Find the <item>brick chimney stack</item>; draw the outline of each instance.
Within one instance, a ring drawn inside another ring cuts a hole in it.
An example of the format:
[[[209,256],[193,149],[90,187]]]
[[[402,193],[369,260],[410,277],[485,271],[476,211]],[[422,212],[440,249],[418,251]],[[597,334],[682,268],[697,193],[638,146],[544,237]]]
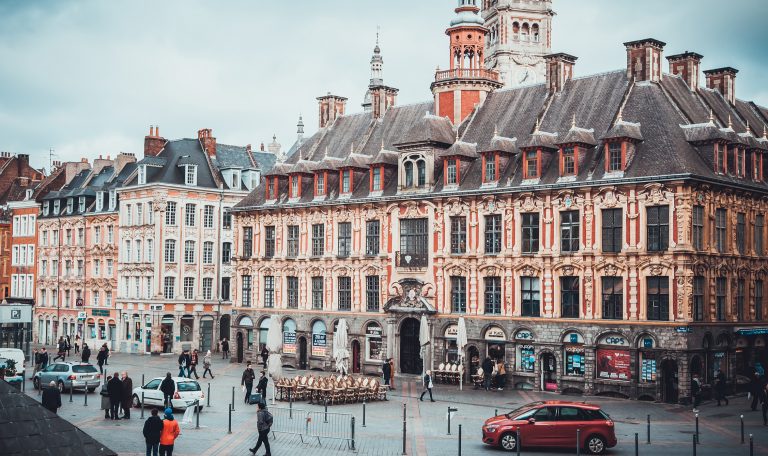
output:
[[[17,154],[17,176],[24,176],[26,171],[29,167],[29,154]]]
[[[577,57],[564,53],[548,54],[543,57],[546,65],[547,89],[549,94],[557,93],[563,90],[565,85],[573,76],[573,70]]]
[[[644,81],[659,82],[662,78],[662,69],[661,65],[663,53],[663,49],[666,43],[652,38],[639,40],[624,43],[627,53],[627,77],[636,79],[634,81]]]
[[[152,126],[151,124],[149,135],[145,136],[144,147],[144,157],[152,156],[153,157],[158,155],[163,149],[165,145],[166,140],[159,135],[159,126]]]
[[[725,67],[704,71],[707,88],[719,91],[723,96],[727,100],[733,105],[735,102],[735,83],[736,75],[739,70],[731,67]]]
[[[667,56],[667,59],[669,63],[669,73],[676,75],[680,75],[689,87],[691,91],[696,91],[699,86],[700,63],[703,56],[697,53],[686,51],[685,53]]]
[[[317,99],[319,103],[319,128],[323,128],[332,124],[339,117],[344,116],[347,98],[339,96],[333,95],[329,92],[326,96],[318,97]]]
[[[212,134],[212,129],[208,128],[205,128],[198,131],[198,138],[200,142],[203,149],[204,149],[208,156],[212,157],[212,158],[216,156],[216,138]]]

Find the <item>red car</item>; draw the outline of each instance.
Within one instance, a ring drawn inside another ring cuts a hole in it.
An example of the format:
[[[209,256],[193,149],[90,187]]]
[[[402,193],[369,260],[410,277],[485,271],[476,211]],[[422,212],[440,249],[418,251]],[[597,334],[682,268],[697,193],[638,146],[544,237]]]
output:
[[[592,454],[601,454],[608,448],[614,447],[617,443],[613,420],[596,405],[583,402],[555,401],[541,401],[528,404],[506,414],[490,418],[482,425],[483,443],[496,446],[508,451],[516,451],[519,444],[523,447],[545,447],[574,448],[579,430],[579,446]],[[517,433],[518,429],[520,436],[518,442]]]

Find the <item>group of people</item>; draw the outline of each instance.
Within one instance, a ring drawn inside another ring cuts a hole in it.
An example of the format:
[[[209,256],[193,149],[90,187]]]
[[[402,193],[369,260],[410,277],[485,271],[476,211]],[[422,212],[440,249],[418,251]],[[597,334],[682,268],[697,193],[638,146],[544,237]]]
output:
[[[755,372],[752,376],[748,388],[748,400],[750,400],[750,407],[751,411],[757,411],[758,404],[761,404],[762,416],[764,425],[768,427],[768,382],[759,372]],[[713,389],[714,397],[719,407],[723,401],[727,407],[729,401],[727,397],[727,378],[719,368],[715,374]],[[691,382],[691,394],[693,402],[693,413],[699,413],[699,407],[701,403],[703,386],[701,377],[697,374],[694,374]]]
[[[506,371],[503,359],[492,360],[490,357],[486,357],[481,366],[483,378],[483,385],[486,391],[492,389],[496,389],[500,391],[503,391],[506,381]]]
[[[172,407],[164,409],[164,418],[160,419],[158,409],[152,408],[150,417],[145,421],[143,429],[143,435],[145,439],[147,456],[158,456],[158,451],[160,456],[172,456],[173,451],[176,438],[180,435],[180,427],[177,420],[174,419]]]
[[[132,399],[133,385],[132,380],[124,370],[122,377],[116,372],[112,375],[108,376],[105,383],[101,388],[102,404],[102,408],[105,412],[105,419],[117,420],[124,419],[130,419],[130,412],[132,405]],[[122,409],[122,416],[119,415]]]
[[[241,379],[241,385],[245,394],[244,401],[246,404],[250,403],[250,400],[256,375],[251,363],[248,363],[246,368],[243,373]],[[261,396],[261,403],[266,400],[268,380],[266,372],[262,370],[260,374],[259,382],[258,382],[256,390]]]
[[[197,371],[197,367],[199,363],[199,357],[198,350],[194,349],[190,354],[190,350],[184,350],[179,356],[178,360],[179,368],[179,372],[178,376],[181,377],[192,378],[191,375],[194,374],[196,379],[200,378]],[[211,352],[209,349],[203,359],[203,365],[204,369],[203,378],[206,378],[207,374],[210,374],[211,378],[215,378],[211,370]]]

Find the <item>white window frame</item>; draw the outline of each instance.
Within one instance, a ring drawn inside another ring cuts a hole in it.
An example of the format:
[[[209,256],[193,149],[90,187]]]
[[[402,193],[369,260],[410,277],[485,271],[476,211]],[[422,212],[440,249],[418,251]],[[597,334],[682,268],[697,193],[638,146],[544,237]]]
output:
[[[190,165],[185,165],[185,185],[190,186],[197,186],[197,165],[193,165],[189,164]]]

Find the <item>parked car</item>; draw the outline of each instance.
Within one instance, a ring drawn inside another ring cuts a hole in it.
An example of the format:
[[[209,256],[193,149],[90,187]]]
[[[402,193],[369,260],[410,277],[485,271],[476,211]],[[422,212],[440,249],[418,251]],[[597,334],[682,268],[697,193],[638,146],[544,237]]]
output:
[[[482,428],[482,439],[485,444],[497,446],[508,451],[516,451],[518,445],[529,448],[534,447],[573,448],[576,442],[578,428],[581,448],[592,454],[601,454],[608,448],[614,447],[617,443],[613,420],[597,405],[580,402],[558,401],[540,401],[528,404],[506,414],[488,418]],[[518,429],[520,437],[518,442],[517,433]]]
[[[196,400],[199,400],[199,409],[202,410],[205,396],[200,385],[197,381],[182,377],[172,377],[175,384],[175,391],[172,402],[174,409],[184,410],[194,404]],[[160,388],[161,383],[165,377],[158,377],[151,380],[142,386],[133,389],[133,407],[153,406],[164,407],[164,395]],[[142,392],[143,394],[143,404],[142,401]]]
[[[24,353],[21,349],[13,348],[0,348],[0,358],[11,359],[15,361],[15,365],[16,371],[18,375],[24,376],[24,371],[26,366]]]
[[[58,362],[48,365],[48,366],[35,374],[33,378],[33,384],[36,389],[47,386],[51,381],[55,381],[59,389],[62,393],[71,389],[85,389],[87,384],[88,391],[92,392],[101,384],[101,376],[97,368],[91,364],[83,363]]]

